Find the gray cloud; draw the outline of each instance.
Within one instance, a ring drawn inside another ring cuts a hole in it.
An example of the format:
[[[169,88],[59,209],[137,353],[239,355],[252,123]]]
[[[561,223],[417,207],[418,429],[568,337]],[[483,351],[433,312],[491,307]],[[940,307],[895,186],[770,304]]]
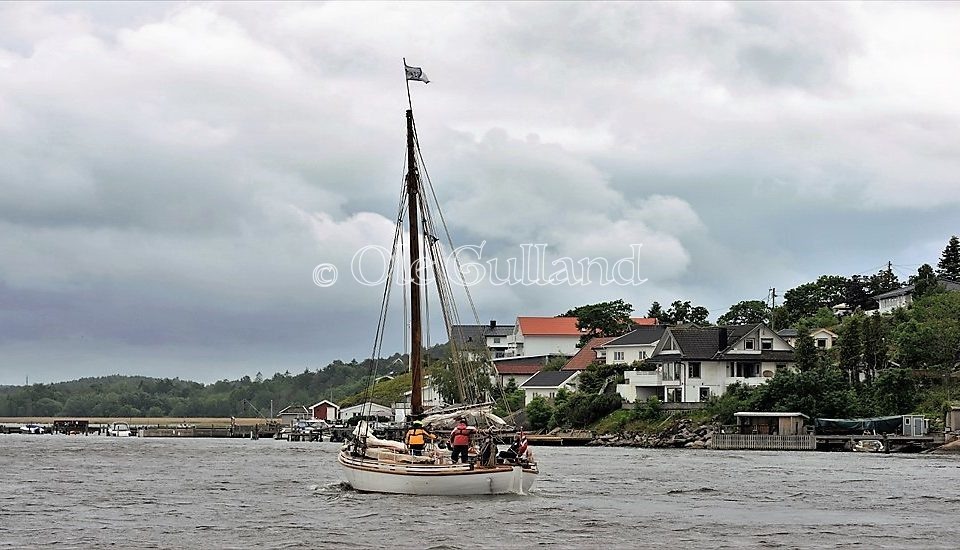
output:
[[[486,243],[486,257],[516,257],[521,243],[547,242],[553,255],[619,258],[641,242],[644,285],[632,287],[506,287],[484,284],[474,289],[482,317],[507,321],[517,314],[555,314],[582,303],[623,297],[643,312],[652,300],[692,299],[718,314],[735,301],[761,297],[770,285],[786,289],[823,273],[858,273],[891,259],[905,270],[936,255],[956,226],[960,114],[956,111],[959,9],[942,5],[748,4],[356,4],[27,4],[0,5],[0,290],[0,383],[19,383],[29,371],[34,382],[116,372],[182,376],[204,380],[321,366],[332,359],[367,355],[380,292],[349,281],[324,290],[311,284],[311,269],[320,262],[334,263],[346,277],[354,251],[367,244],[388,245],[402,173],[405,94],[399,79],[399,57],[423,66],[434,82],[413,89],[423,151],[458,244]],[[401,349],[397,330],[387,345]]]

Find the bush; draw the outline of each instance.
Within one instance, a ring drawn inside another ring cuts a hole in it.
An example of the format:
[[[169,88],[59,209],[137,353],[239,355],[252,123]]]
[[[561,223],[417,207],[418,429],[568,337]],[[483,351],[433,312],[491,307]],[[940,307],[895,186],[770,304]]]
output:
[[[659,419],[661,415],[661,401],[655,396],[651,396],[646,401],[640,402],[636,402],[633,411],[633,416],[635,420],[642,420],[651,421]]]

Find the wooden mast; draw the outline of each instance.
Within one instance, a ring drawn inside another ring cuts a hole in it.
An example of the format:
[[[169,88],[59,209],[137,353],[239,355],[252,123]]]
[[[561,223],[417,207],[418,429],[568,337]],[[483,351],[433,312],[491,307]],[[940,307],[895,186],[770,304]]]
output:
[[[408,200],[408,219],[410,240],[409,247],[411,327],[410,368],[412,378],[411,413],[415,418],[423,413],[422,396],[422,332],[420,284],[420,246],[419,229],[420,217],[418,212],[419,190],[419,177],[415,149],[413,114],[412,108],[406,111],[407,129],[408,169],[406,181]]]

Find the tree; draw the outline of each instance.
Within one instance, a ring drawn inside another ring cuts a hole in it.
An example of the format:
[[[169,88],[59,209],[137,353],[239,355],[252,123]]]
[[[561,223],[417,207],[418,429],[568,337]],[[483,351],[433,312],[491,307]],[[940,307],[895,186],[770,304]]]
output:
[[[939,284],[933,269],[929,264],[924,264],[919,267],[916,275],[912,277],[910,281],[914,286],[912,297],[914,301],[937,291]]]
[[[620,336],[634,329],[634,324],[630,317],[634,307],[620,299],[614,301],[585,305],[570,310],[560,316],[577,318],[577,328],[584,331],[580,339],[581,346],[594,337]]]
[[[531,429],[535,431],[546,429],[554,412],[552,407],[543,396],[535,396],[527,405],[525,409],[527,420]]]
[[[670,307],[664,314],[661,321],[667,324],[696,324],[701,325],[708,324],[709,311],[704,306],[692,306],[691,301],[682,301],[678,300],[673,302]]]
[[[743,301],[731,306],[729,311],[717,319],[717,325],[741,325],[754,324],[762,322],[767,322],[769,318],[769,310],[766,303],[760,300]]]
[[[875,275],[871,276],[868,282],[868,289],[871,296],[873,296],[901,288],[902,286],[896,273],[889,269],[879,270]]]
[[[803,318],[812,316],[822,307],[831,307],[840,303],[844,302],[847,293],[848,279],[842,276],[830,275],[819,276],[817,281],[803,284],[787,291],[784,295],[785,300],[784,305],[788,313],[788,318],[791,323],[795,323]]]
[[[545,371],[559,371],[569,360],[567,356],[561,355],[550,356],[543,369]]]
[[[960,238],[955,235],[950,238],[948,243],[942,253],[938,264],[937,275],[952,279],[960,279]]]
[[[656,318],[658,322],[665,323],[665,313],[662,308],[658,301],[654,301],[649,309],[647,313],[647,318]]]
[[[884,319],[879,315],[874,314],[867,318],[862,327],[862,350],[864,363],[866,367],[865,372],[868,381],[872,381],[878,371],[886,366],[888,357],[887,328]]]
[[[840,337],[838,341],[839,351],[839,365],[840,369],[847,373],[849,381],[853,384],[859,383],[859,375],[862,356],[862,347],[861,328],[865,317],[859,313],[851,316],[846,320],[841,328]]]
[[[819,365],[819,356],[813,339],[808,332],[804,330],[798,336],[795,347],[796,365],[801,372],[809,371],[815,368]]]
[[[844,297],[844,302],[853,310],[862,310],[873,309],[876,303],[871,297],[870,288],[870,279],[857,275],[853,275],[847,280]]]

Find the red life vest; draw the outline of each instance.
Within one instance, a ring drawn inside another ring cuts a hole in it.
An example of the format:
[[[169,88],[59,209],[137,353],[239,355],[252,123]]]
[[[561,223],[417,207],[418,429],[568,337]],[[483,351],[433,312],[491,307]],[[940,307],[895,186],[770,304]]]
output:
[[[458,426],[453,430],[452,437],[452,442],[454,446],[468,446],[470,443],[470,439],[471,431],[465,426]]]

